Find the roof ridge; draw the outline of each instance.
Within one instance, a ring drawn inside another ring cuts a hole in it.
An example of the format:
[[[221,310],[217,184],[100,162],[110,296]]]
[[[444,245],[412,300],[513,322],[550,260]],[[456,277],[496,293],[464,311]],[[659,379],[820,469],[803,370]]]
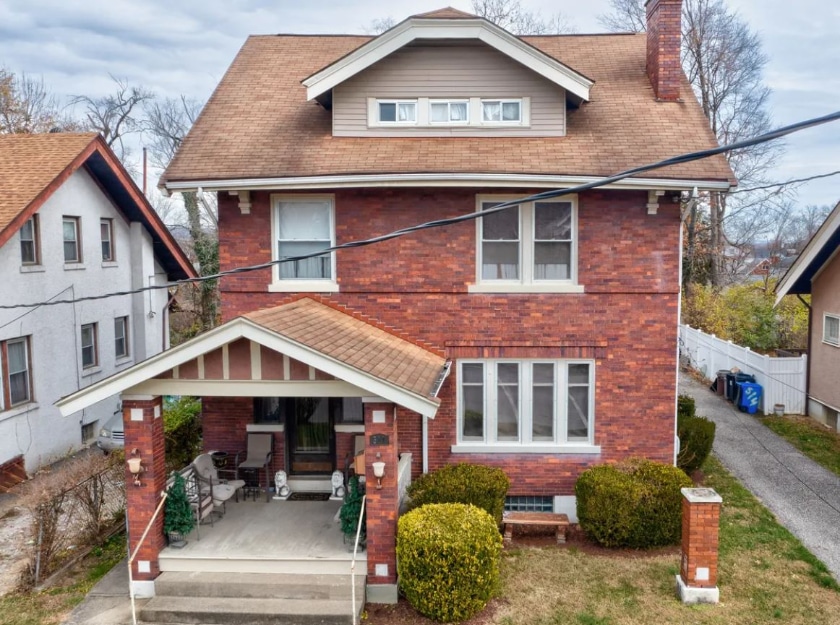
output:
[[[479,18],[479,16],[448,6],[440,9],[414,15],[410,18],[449,19]]]

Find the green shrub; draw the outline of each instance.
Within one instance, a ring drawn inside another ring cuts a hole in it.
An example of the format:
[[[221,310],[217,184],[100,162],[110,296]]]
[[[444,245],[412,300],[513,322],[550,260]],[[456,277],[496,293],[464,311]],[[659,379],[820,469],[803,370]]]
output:
[[[355,541],[355,536],[358,528],[364,494],[360,486],[358,475],[350,478],[344,500],[339,512],[342,532],[346,535],[352,537]],[[363,522],[361,529],[361,537],[363,538],[366,534],[365,522]]]
[[[583,472],[576,483],[577,509],[580,526],[593,540],[606,547],[646,548],[678,543],[681,531],[681,488],[693,486],[691,480],[678,468],[646,460],[634,460],[618,465],[600,465]]]
[[[509,477],[500,469],[481,465],[464,463],[453,465],[447,465],[431,473],[422,476],[411,484],[408,488],[412,508],[435,503],[453,503],[472,504],[486,511],[500,524],[502,519],[506,494],[510,485]]]
[[[189,464],[196,456],[202,452],[202,422],[201,417],[202,403],[200,398],[188,396],[167,397],[163,412],[166,463],[169,470],[178,470]]]
[[[460,504],[429,504],[407,513],[399,518],[397,536],[397,569],[401,591],[416,611],[439,622],[458,622],[469,618],[481,610],[498,589],[500,578],[499,566],[502,547],[502,538],[493,517],[476,506]]]
[[[696,407],[694,398],[688,395],[680,394],[677,399],[677,412],[678,418],[685,417],[694,417],[696,412]]]
[[[716,429],[715,423],[703,417],[680,417],[678,420],[677,433],[680,440],[680,448],[677,458],[677,466],[689,475],[701,467],[712,450]]]

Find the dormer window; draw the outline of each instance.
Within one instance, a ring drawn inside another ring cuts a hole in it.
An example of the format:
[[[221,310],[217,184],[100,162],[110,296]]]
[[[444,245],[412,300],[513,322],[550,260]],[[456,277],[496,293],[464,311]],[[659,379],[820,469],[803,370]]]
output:
[[[378,122],[385,124],[414,124],[417,120],[417,101],[390,100],[378,100]]]
[[[482,114],[482,121],[486,123],[517,124],[521,123],[522,119],[522,104],[521,100],[488,100],[481,100]]]
[[[469,100],[432,100],[430,103],[430,122],[434,124],[440,123],[461,124],[469,124]]]

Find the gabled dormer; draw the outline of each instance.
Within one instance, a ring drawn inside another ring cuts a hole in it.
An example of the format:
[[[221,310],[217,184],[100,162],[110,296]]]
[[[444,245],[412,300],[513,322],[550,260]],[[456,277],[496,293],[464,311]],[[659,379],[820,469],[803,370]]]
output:
[[[566,134],[566,111],[588,101],[593,80],[483,18],[449,8],[411,17],[303,80],[308,100],[315,100],[332,112],[332,135],[337,136],[524,136],[562,136]]]

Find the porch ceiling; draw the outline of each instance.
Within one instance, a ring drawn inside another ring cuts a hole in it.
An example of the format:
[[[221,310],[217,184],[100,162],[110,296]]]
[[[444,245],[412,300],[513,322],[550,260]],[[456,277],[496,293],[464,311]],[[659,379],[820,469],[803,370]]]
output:
[[[434,395],[446,363],[443,357],[356,316],[307,297],[280,306],[247,314],[60,400],[56,404],[65,416],[118,393],[141,395],[173,394],[207,396],[377,396],[430,417],[435,415],[439,402]]]

